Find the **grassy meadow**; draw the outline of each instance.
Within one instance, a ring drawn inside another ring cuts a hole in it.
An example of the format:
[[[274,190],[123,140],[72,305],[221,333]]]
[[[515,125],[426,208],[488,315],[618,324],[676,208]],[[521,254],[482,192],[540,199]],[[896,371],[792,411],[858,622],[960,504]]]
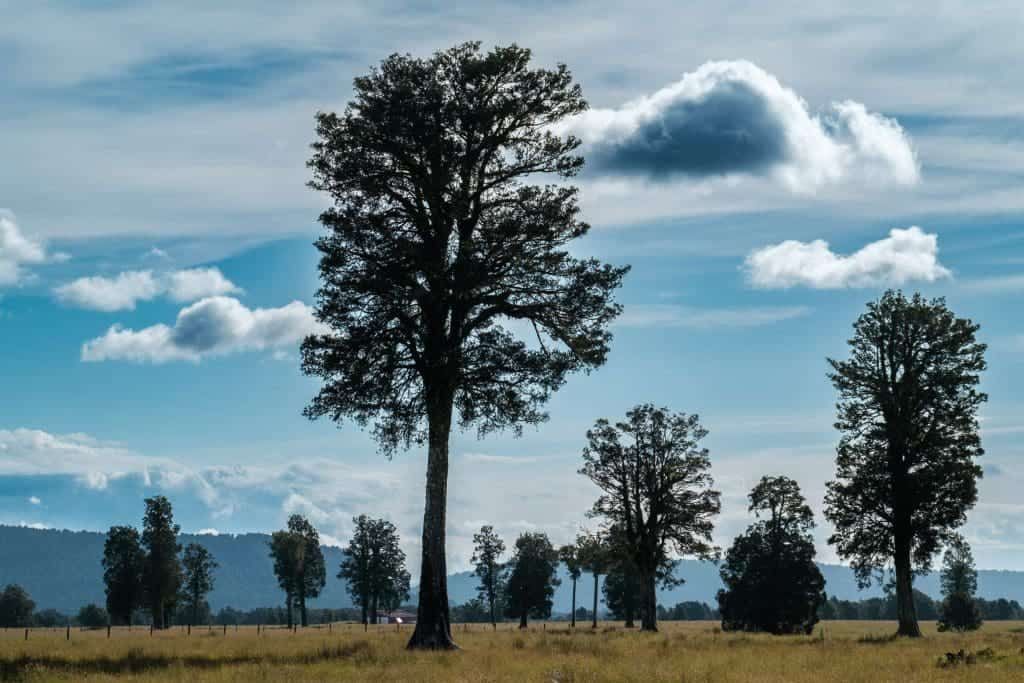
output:
[[[533,626],[525,633],[504,623],[496,633],[485,625],[457,626],[457,639],[463,650],[452,653],[411,653],[403,649],[411,627],[379,626],[364,632],[362,626],[347,624],[301,630],[269,629],[257,635],[256,628],[194,629],[189,637],[180,628],[150,636],[147,629],[114,629],[108,641],[106,631],[72,631],[68,642],[64,630],[33,629],[26,642],[23,630],[0,631],[0,680],[21,681],[412,681],[543,681],[547,683],[598,681],[747,682],[897,681],[904,683],[945,680],[991,682],[1024,680],[1024,622],[995,622],[970,635],[937,634],[933,624],[923,624],[928,637],[915,641],[890,639],[896,625],[885,622],[825,622],[810,638],[721,633],[714,622],[667,622],[658,634],[643,634],[612,623],[601,624],[596,633],[586,625],[571,633],[564,623]],[[962,650],[973,655],[967,663],[939,666],[946,652]]]

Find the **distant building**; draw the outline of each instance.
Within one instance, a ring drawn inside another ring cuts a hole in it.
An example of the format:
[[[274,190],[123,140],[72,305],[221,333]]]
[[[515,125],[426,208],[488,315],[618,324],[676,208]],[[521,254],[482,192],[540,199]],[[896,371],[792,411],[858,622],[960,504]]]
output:
[[[417,614],[405,611],[395,611],[385,615],[378,615],[378,624],[416,624],[416,615]]]

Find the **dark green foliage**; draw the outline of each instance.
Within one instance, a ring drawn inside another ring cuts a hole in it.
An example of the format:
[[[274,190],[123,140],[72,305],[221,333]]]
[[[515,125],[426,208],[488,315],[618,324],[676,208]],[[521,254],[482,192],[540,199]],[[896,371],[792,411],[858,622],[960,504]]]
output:
[[[480,580],[478,587],[478,597],[487,604],[492,623],[496,623],[496,605],[499,601],[502,588],[501,581],[502,565],[500,559],[505,550],[504,542],[494,531],[492,526],[484,525],[474,537],[474,553],[471,559],[474,569],[474,573]]]
[[[658,620],[675,621],[696,621],[717,620],[721,618],[721,614],[717,610],[705,603],[693,601],[684,601],[671,608],[666,608],[660,605],[658,607]]]
[[[131,623],[133,613],[144,604],[143,574],[146,563],[146,556],[141,544],[140,534],[135,528],[128,526],[112,526],[105,539],[102,563],[104,571],[103,577],[106,595],[106,609],[113,623],[119,625]]]
[[[587,107],[567,68],[530,69],[530,51],[515,46],[499,47],[485,54],[476,43],[466,43],[424,59],[395,54],[354,84],[355,96],[342,114],[320,112],[311,161],[312,187],[328,194],[333,205],[319,217],[328,233],[319,240],[321,283],[315,313],[330,332],[309,336],[302,345],[303,371],[324,383],[305,415],[370,425],[385,454],[415,443],[429,446],[418,619],[410,647],[453,648],[449,624],[445,547],[448,446],[453,419],[482,433],[545,421],[544,404],[572,372],[589,370],[604,364],[611,339],[609,324],[620,310],[612,298],[627,270],[572,257],[568,246],[590,228],[578,218],[577,189],[566,183],[531,185],[546,176],[558,181],[573,177],[582,166],[575,137],[560,137],[552,126]],[[516,338],[511,320],[532,330],[527,339]]]
[[[489,604],[481,598],[477,597],[461,605],[454,605],[451,609],[452,619],[453,623],[495,623]]]
[[[186,547],[182,557],[183,579],[181,602],[191,624],[199,624],[205,622],[199,618],[203,611],[209,616],[209,607],[205,599],[208,593],[212,592],[214,585],[214,570],[219,566],[209,551],[203,546],[192,542]]]
[[[293,624],[293,609],[298,606],[301,626],[308,626],[307,600],[315,598],[320,594],[326,582],[326,568],[318,533],[311,523],[300,515],[294,514],[289,517],[286,529],[275,532],[272,536],[269,544],[271,557],[274,563],[274,572],[280,587],[285,592],[289,626]]]
[[[657,610],[656,585],[660,576],[672,577],[664,569],[673,553],[704,558],[714,557],[717,551],[711,543],[712,519],[720,510],[720,494],[712,488],[708,450],[698,446],[707,433],[695,415],[673,414],[667,409],[647,404],[635,407],[627,413],[625,421],[613,424],[602,418],[587,433],[588,444],[583,453],[584,465],[580,472],[590,478],[602,492],[590,514],[605,519],[617,552],[627,557],[639,574],[643,587],[640,611],[643,630],[656,631]]]
[[[848,559],[863,584],[870,583],[872,575],[891,565],[896,577],[899,635],[920,636],[912,595],[913,575],[927,570],[934,555],[952,530],[962,525],[977,498],[977,481],[982,472],[975,459],[983,454],[976,411],[988,397],[977,390],[981,372],[985,369],[985,345],[976,341],[977,324],[954,316],[942,299],[927,300],[918,294],[909,299],[899,292],[888,291],[866,311],[855,323],[848,361],[829,360],[832,370],[829,377],[839,393],[836,426],[842,433],[837,452],[836,480],[829,482],[825,514],[836,530],[829,540],[843,558]]]
[[[605,579],[602,589],[605,604],[609,613],[613,619],[624,621],[627,627],[632,627],[634,623],[634,618],[638,614],[643,590],[643,585],[639,575],[629,562],[618,562],[610,569]]]
[[[67,616],[51,608],[37,612],[33,617],[33,624],[38,627],[49,628],[66,625],[69,621]]]
[[[794,479],[779,477],[763,477],[751,493],[749,510],[759,519],[737,538],[727,552],[720,573],[725,588],[717,592],[723,630],[763,631],[775,634],[811,633],[818,618],[818,610],[825,598],[823,576],[814,561],[815,551],[811,531],[814,527],[813,514]]]
[[[577,585],[583,569],[579,555],[579,547],[574,544],[568,544],[559,548],[559,558],[566,568],[571,582],[571,611],[570,615],[572,628],[576,626],[576,605]]]
[[[97,629],[104,628],[110,624],[109,617],[107,610],[95,604],[89,604],[82,607],[77,614],[76,619],[77,623],[82,627],[90,629]]]
[[[21,585],[11,584],[6,586],[0,595],[0,626],[7,627],[26,627],[31,625],[33,612],[35,608],[35,603]]]
[[[977,588],[977,572],[970,547],[963,537],[957,534],[951,537],[945,552],[941,574],[941,582],[944,598],[941,605],[938,627],[940,631],[954,630],[961,631],[977,630],[982,624],[981,611],[975,599]]]
[[[559,559],[558,551],[554,548],[546,534],[540,533],[523,533],[517,538],[513,556],[508,565],[508,573],[506,595],[506,616],[520,619],[520,628],[526,628],[528,617],[543,619],[550,617],[555,587],[560,584],[557,574]]]
[[[169,625],[168,618],[174,611],[182,580],[182,572],[179,558],[180,546],[177,539],[180,527],[174,523],[171,503],[163,496],[145,499],[145,513],[143,521],[142,546],[146,554],[142,575],[144,593],[155,628],[164,628]]]
[[[354,531],[348,547],[344,549],[338,577],[347,581],[349,594],[361,609],[363,623],[376,622],[381,611],[389,612],[397,608],[409,597],[410,575],[405,566],[405,554],[400,547],[400,540],[395,525],[385,519],[372,519],[365,515],[354,518]]]

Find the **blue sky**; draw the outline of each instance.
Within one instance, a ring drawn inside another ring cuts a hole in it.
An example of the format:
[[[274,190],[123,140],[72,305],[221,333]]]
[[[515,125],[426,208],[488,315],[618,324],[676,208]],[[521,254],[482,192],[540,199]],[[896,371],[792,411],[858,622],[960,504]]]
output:
[[[490,3],[454,8],[434,3],[225,3],[0,3],[0,491],[0,523],[95,529],[139,519],[142,496],[165,492],[185,530],[272,530],[295,510],[309,515],[331,541],[346,541],[351,517],[362,512],[391,517],[415,558],[422,510],[423,453],[413,451],[385,460],[364,433],[304,419],[300,412],[317,387],[298,372],[297,340],[311,329],[319,213],[326,201],[305,187],[314,111],[343,108],[353,78],[395,50],[421,55],[469,39],[531,46],[538,64],[568,63],[594,109],[566,126],[584,139],[591,168],[580,178],[582,207],[594,229],[576,251],[633,267],[620,296],[626,307],[607,367],[573,379],[550,403],[551,422],[522,437],[458,435],[453,443],[449,562],[466,567],[473,531],[486,521],[508,536],[536,527],[565,542],[581,527],[596,491],[577,473],[585,429],[596,419],[647,401],[702,415],[724,508],[715,537],[724,545],[748,523],[743,496],[762,474],[786,473],[798,479],[817,509],[834,464],[833,393],[824,358],[842,356],[854,317],[889,285],[946,297],[953,310],[978,322],[990,347],[983,424],[985,479],[966,531],[981,567],[1024,569],[1022,483],[1024,340],[1020,296],[1024,289],[1024,84],[1015,49],[1024,18],[1013,3],[929,5],[894,14],[890,3],[719,4],[702,8],[659,3]],[[819,555],[834,561],[821,518]]]

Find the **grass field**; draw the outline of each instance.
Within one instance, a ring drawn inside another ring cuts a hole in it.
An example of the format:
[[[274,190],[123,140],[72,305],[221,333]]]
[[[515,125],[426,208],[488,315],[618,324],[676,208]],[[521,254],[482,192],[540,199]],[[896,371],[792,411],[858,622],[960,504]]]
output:
[[[825,622],[811,637],[780,637],[721,633],[711,621],[662,623],[659,634],[643,634],[608,622],[595,632],[584,626],[570,633],[565,624],[538,625],[525,632],[501,624],[497,633],[482,625],[458,626],[455,632],[462,651],[451,653],[410,653],[403,650],[411,627],[378,626],[365,633],[360,625],[337,625],[289,632],[281,628],[257,634],[255,627],[210,631],[195,628],[189,636],[177,629],[151,636],[147,629],[114,629],[108,641],[106,631],[72,631],[68,642],[64,630],[32,629],[26,642],[23,630],[0,631],[0,680],[35,681],[68,680],[111,681],[543,681],[547,683],[598,681],[747,682],[897,681],[902,682],[947,681],[1024,681],[1024,622],[993,622],[971,635],[937,634],[933,624],[924,624],[927,637],[916,641],[889,639],[896,625],[885,622]],[[973,653],[969,663],[940,666],[946,652]]]

